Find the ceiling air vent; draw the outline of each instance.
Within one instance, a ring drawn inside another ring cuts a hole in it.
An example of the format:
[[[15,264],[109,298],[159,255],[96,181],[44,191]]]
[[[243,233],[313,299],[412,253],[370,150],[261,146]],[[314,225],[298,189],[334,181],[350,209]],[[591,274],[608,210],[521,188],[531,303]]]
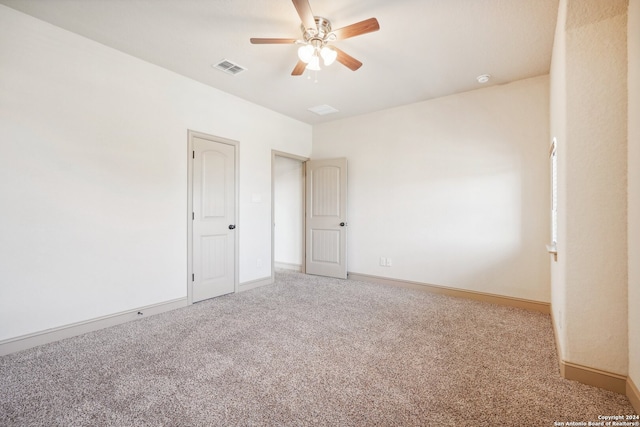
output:
[[[224,72],[232,75],[236,75],[242,72],[247,70],[243,67],[226,59],[223,59],[218,63],[212,66],[215,68]]]
[[[308,108],[308,110],[318,115],[325,115],[335,113],[339,111],[340,110],[335,109],[335,108],[325,104],[326,105],[319,105],[314,107]]]

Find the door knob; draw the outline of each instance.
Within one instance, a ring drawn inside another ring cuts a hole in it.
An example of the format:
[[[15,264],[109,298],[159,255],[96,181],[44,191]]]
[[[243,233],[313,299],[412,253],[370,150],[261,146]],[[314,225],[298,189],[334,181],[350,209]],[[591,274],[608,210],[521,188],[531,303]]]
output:
[[[339,225],[342,227],[343,227],[347,224],[345,222],[341,222]]]
[[[232,230],[236,228],[236,226],[232,224],[233,225],[229,225],[228,227],[231,231]]]

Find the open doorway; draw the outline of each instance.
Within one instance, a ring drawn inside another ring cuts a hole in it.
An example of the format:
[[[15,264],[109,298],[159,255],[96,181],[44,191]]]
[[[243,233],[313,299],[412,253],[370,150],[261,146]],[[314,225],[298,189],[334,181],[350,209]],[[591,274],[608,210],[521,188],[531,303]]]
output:
[[[272,158],[272,210],[273,225],[272,269],[273,274],[277,268],[305,272],[305,240],[304,223],[305,183],[304,178],[306,158],[280,152],[272,151]]]

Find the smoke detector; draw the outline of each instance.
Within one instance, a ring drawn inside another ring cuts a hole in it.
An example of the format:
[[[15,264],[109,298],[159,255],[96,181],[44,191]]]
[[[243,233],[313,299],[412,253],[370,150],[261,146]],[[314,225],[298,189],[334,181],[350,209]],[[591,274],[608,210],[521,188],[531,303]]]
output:
[[[482,84],[487,83],[490,79],[491,76],[487,74],[482,74],[484,75],[479,75],[477,78],[478,83]]]

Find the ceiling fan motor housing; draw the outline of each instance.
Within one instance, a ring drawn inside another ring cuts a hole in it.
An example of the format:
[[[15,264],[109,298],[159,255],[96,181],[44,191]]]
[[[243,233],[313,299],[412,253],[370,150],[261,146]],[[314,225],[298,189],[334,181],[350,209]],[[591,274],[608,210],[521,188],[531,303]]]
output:
[[[301,24],[301,28],[303,33],[303,38],[305,42],[309,43],[314,40],[318,40],[325,43],[330,40],[335,40],[335,36],[331,38],[331,24],[329,20],[323,17],[315,16],[316,28],[305,28],[304,24]]]

